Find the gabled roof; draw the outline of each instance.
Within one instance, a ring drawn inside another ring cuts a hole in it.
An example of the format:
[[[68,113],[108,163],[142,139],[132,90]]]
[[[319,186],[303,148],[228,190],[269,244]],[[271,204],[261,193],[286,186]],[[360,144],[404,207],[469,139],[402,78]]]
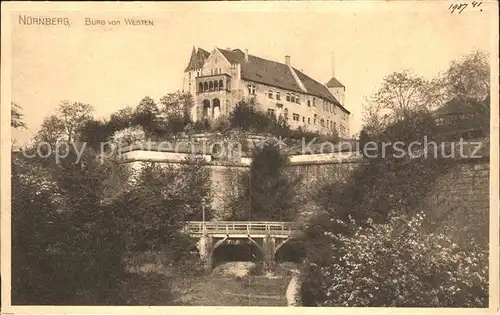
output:
[[[190,60],[187,67],[186,66],[185,72],[188,71],[202,68],[203,65],[205,60],[210,56],[209,52],[205,50],[200,48],[196,49],[194,46],[193,49]]]
[[[326,84],[327,87],[345,87],[339,80],[334,77],[332,77]]]
[[[438,108],[434,111],[434,114],[439,116],[444,115],[460,114],[475,113],[480,113],[485,111],[485,108],[483,104],[475,100],[465,96],[460,95],[456,95],[448,101],[442,106]]]
[[[245,53],[239,49],[230,50],[217,48],[231,64],[241,64],[241,77],[246,80],[280,88],[291,91],[302,93],[304,92],[297,83],[292,72],[287,64],[276,62],[248,54],[248,60],[245,59]],[[334,103],[348,113],[351,113],[344,107],[339,102],[326,86],[308,76],[294,67],[293,70],[306,89],[308,94],[322,98]]]
[[[233,51],[229,50],[223,49],[218,48],[218,49],[231,64],[241,63],[244,59],[245,57],[245,53],[238,49],[232,50]]]

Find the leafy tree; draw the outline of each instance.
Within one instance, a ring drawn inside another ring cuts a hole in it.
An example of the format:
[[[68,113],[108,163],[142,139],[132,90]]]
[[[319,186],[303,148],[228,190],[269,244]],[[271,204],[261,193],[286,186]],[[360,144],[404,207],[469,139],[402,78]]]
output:
[[[71,103],[67,101],[63,101],[58,106],[55,114],[48,117],[43,121],[41,128],[38,132],[36,138],[40,141],[44,141],[53,144],[59,140],[62,140],[70,142],[77,140],[78,136],[86,122],[92,118],[92,113],[93,109],[91,105],[78,102]]]
[[[93,107],[88,104],[77,102],[71,104],[67,101],[63,101],[58,107],[57,112],[58,117],[62,120],[65,134],[68,142],[74,141],[80,129],[84,124],[87,120],[88,121],[92,116]]]
[[[242,220],[265,220],[290,221],[295,218],[297,207],[296,197],[299,180],[285,171],[289,163],[288,157],[280,153],[279,148],[271,145],[265,145],[261,148],[256,148],[253,154],[251,166],[249,171],[242,174],[239,183],[239,192],[232,203],[232,207],[233,213],[230,215],[231,219]]]
[[[177,119],[182,118],[187,125],[191,120],[191,110],[194,105],[194,99],[190,93],[182,93],[178,91],[177,92],[168,94],[164,96],[160,99],[161,109],[166,116],[168,120],[172,118],[176,118]]]
[[[88,147],[89,146],[95,150],[99,150],[102,143],[106,142],[110,136],[112,132],[111,125],[107,121],[103,120],[90,119],[83,124],[80,130],[80,135],[79,137],[81,141],[87,143]]]
[[[443,86],[448,97],[450,98],[457,95],[469,97],[477,101],[482,101],[490,94],[490,74],[489,57],[486,53],[479,51],[475,51],[457,60],[452,61],[448,70],[441,76],[441,83]]]
[[[377,92],[371,97],[365,109],[364,125],[368,133],[379,132],[391,124],[399,121],[403,121],[412,116],[414,112],[422,112],[435,107],[441,103],[442,99],[437,83],[428,81],[414,74],[410,70],[405,70],[401,72],[395,72],[385,77],[381,86]]]
[[[64,128],[64,123],[61,118],[56,115],[51,115],[43,120],[41,127],[37,133],[35,137],[37,141],[41,142],[45,142],[54,145],[59,141],[63,139],[65,134],[64,132],[65,126]]]
[[[24,121],[23,122],[23,117],[22,110],[20,106],[12,102],[11,105],[11,127],[18,128],[26,128],[26,125]]]
[[[132,127],[132,123],[134,122],[134,109],[131,107],[128,107],[121,109],[111,115],[109,121],[109,126],[110,130],[115,131],[116,131],[130,127]]]
[[[260,110],[259,105],[255,97],[241,101],[236,107],[230,115],[229,120],[232,128],[236,128],[250,132],[272,134],[276,136],[288,136],[290,129],[286,121],[283,117],[276,118],[276,117]]]
[[[54,200],[57,195],[53,182],[47,180],[43,170],[21,156],[12,154],[11,208],[12,228],[12,304],[49,304],[57,298],[58,292],[47,290],[47,284],[53,277],[52,273],[47,270],[53,270],[47,252],[51,244],[57,243],[58,233],[54,228],[58,226],[57,204]]]
[[[156,103],[150,97],[146,96],[140,102],[136,108],[134,112],[134,118],[132,123],[135,125],[140,125],[144,128],[146,132],[151,133],[155,131],[158,127],[158,120],[159,110]]]

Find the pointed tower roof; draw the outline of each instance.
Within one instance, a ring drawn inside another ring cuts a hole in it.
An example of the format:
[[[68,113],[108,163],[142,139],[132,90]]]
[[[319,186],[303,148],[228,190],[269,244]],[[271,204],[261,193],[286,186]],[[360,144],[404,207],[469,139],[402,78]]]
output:
[[[326,84],[326,85],[328,88],[343,87],[345,88],[345,86],[338,80],[334,77],[332,77]]]
[[[202,67],[205,61],[208,57],[210,53],[200,48],[196,49],[193,45],[193,48],[188,66],[186,67],[185,72],[192,70],[199,69]]]

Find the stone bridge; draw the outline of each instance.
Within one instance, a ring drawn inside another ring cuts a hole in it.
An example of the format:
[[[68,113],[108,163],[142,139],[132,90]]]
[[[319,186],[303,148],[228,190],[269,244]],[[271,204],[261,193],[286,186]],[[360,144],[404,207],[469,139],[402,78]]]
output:
[[[290,222],[245,221],[223,221],[213,222],[191,221],[186,224],[186,229],[189,234],[194,237],[199,238],[198,247],[201,259],[204,261],[206,269],[211,269],[214,251],[220,246],[228,243],[241,244],[243,243],[252,244],[262,253],[265,269],[272,269],[275,263],[275,256],[279,249],[293,237],[298,231],[296,223]]]

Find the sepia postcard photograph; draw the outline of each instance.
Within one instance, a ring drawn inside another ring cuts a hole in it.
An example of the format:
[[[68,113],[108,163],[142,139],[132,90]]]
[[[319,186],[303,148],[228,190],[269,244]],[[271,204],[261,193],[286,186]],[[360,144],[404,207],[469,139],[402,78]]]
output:
[[[356,1],[58,2],[2,2],[1,55],[1,311],[6,314],[159,314],[252,313],[256,312],[345,314],[468,313],[494,314],[499,312],[499,167],[499,114],[498,3],[494,1]]]

